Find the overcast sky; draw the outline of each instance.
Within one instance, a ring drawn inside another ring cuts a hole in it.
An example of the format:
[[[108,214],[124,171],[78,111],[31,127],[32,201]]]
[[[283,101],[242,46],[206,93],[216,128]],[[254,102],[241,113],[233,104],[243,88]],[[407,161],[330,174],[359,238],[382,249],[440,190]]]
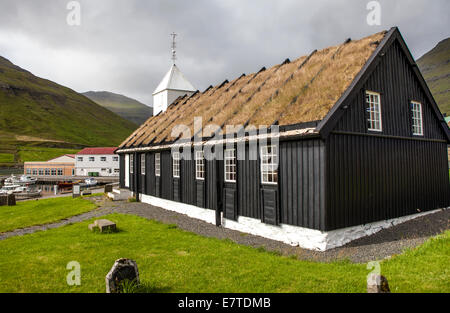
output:
[[[92,0],[79,0],[81,8],[81,26],[69,26],[66,17],[71,11],[66,8],[68,0],[0,0],[0,55],[38,76],[49,79],[79,92],[104,90],[123,94],[150,105],[152,93],[171,65],[170,32],[178,33],[177,65],[196,88],[203,90],[207,87],[238,76],[243,73],[252,73],[264,66],[268,67],[281,62],[288,57],[294,59],[311,51],[343,42],[347,38],[357,39],[398,25],[414,56],[418,58],[432,48],[440,41],[450,36],[450,0],[381,0],[381,26],[368,26],[366,19],[368,13],[366,0],[307,1],[303,0]]]

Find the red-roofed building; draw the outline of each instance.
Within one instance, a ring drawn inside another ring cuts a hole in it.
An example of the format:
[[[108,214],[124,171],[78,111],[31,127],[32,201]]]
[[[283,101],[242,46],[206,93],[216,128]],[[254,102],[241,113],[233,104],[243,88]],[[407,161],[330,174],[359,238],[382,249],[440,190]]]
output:
[[[92,148],[85,148],[76,154],[78,155],[113,155],[117,147],[96,147]]]
[[[75,172],[77,176],[119,176],[119,157],[114,154],[116,147],[95,147],[93,148],[85,148],[76,154],[75,165]]]

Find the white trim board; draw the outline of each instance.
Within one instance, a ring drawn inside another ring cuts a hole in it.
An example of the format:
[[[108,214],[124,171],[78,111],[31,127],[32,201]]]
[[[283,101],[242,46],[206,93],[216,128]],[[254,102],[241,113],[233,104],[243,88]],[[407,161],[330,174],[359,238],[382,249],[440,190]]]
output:
[[[259,236],[310,250],[325,251],[342,246],[354,240],[374,234],[382,230],[419,217],[435,213],[442,209],[426,212],[388,220],[326,232],[289,225],[283,224],[276,226],[263,223],[257,219],[239,216],[237,221],[229,220],[222,217],[222,223],[223,227]],[[195,206],[147,195],[140,194],[140,199],[143,203],[147,203],[168,210],[177,212],[215,225],[215,211]]]

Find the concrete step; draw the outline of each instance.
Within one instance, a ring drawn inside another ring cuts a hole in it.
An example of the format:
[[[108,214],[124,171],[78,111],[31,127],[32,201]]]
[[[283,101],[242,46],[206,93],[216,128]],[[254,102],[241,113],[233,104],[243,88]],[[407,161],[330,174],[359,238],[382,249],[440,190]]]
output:
[[[125,200],[132,196],[131,192],[129,190],[125,189],[113,189],[113,192],[109,192],[108,194],[108,198],[109,197],[115,201]]]

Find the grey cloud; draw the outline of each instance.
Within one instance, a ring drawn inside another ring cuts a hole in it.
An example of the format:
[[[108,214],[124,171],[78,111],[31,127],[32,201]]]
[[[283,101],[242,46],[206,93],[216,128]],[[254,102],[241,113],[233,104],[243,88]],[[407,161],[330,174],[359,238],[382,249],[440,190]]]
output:
[[[77,27],[71,27],[66,24],[66,4],[70,1],[60,0],[37,1],[25,0],[0,0],[0,35],[13,34],[21,38],[20,45],[0,39],[0,54],[19,65],[26,64],[32,72],[68,86],[78,91],[105,90],[122,93],[151,105],[151,94],[170,66],[170,32],[178,32],[178,65],[191,82],[200,90],[228,79],[282,62],[287,57],[293,59],[308,53],[312,50],[340,43],[349,37],[356,39],[395,26],[399,26],[414,56],[418,57],[430,49],[439,41],[449,36],[450,23],[447,16],[450,11],[450,2],[446,0],[380,0],[382,7],[382,25],[375,27],[366,25],[367,1],[355,0],[327,1],[273,0],[193,0],[189,1],[173,0],[146,1],[142,0],[123,1],[117,0],[80,0],[82,11],[82,25]],[[77,70],[77,76],[63,70],[69,61]],[[52,58],[48,55],[62,55],[69,50],[74,57]],[[34,48],[30,51],[20,51],[29,45]]]

